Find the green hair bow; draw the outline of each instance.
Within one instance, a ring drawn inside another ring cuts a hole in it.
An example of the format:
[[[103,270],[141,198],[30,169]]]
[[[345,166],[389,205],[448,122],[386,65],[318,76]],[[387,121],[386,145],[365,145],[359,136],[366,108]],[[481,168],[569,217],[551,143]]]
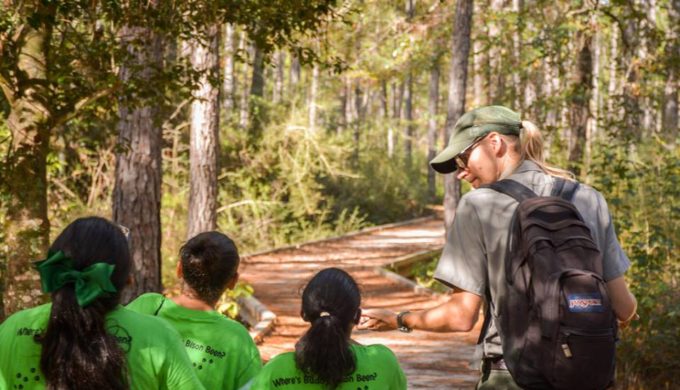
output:
[[[115,287],[111,282],[110,277],[114,270],[115,266],[111,264],[101,262],[95,263],[81,270],[74,269],[73,260],[66,256],[61,250],[55,253],[48,253],[48,258],[44,260],[36,262],[35,266],[40,274],[41,280],[42,291],[48,293],[55,291],[70,283],[74,283],[75,287],[75,292],[79,306],[84,307],[91,303],[100,296],[109,293],[114,293],[117,291]]]

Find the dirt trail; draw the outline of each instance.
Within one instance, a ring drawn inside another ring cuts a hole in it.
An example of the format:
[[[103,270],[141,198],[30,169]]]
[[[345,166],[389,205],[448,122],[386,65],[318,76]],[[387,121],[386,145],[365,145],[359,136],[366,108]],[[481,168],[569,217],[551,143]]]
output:
[[[359,234],[251,256],[244,260],[242,278],[254,286],[256,298],[277,315],[276,326],[271,334],[265,338],[260,348],[263,359],[267,360],[280,353],[294,350],[295,342],[308,327],[300,318],[300,293],[305,281],[320,269],[333,266],[343,268],[353,275],[362,288],[363,307],[382,307],[398,310],[427,308],[437,304],[433,298],[416,294],[404,286],[373,272],[373,267],[387,264],[402,256],[428,250],[441,248],[444,242],[442,221],[435,219],[420,219],[408,224],[367,231]],[[479,330],[479,325],[470,333],[432,333],[415,331],[409,334],[396,331],[382,332],[354,331],[353,338],[363,344],[383,343],[395,352],[406,374],[411,389],[473,389],[479,374],[467,367],[475,348],[474,343]]]

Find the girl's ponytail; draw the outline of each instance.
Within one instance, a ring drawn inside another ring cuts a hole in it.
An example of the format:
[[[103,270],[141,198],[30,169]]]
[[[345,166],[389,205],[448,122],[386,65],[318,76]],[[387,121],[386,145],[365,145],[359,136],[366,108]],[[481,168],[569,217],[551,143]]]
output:
[[[347,331],[347,324],[333,314],[322,317],[318,317],[313,321],[311,326],[296,345],[296,362],[303,371],[315,374],[321,381],[334,388],[340,384],[344,377],[352,373],[356,367],[355,358],[349,346],[349,341]]]
[[[317,380],[333,389],[337,387],[347,376],[353,373],[356,368],[356,359],[350,347],[350,336],[353,325],[358,321],[361,299],[359,289],[355,281],[346,272],[336,268],[329,268],[321,271],[312,278],[304,290],[302,300],[302,312],[304,320],[311,323],[310,327],[296,345],[295,359],[298,367],[304,372],[315,376]]]

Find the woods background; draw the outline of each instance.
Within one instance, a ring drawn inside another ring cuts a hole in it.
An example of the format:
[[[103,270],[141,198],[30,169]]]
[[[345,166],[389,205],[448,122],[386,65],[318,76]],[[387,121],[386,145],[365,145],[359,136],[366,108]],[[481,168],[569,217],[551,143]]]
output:
[[[600,190],[607,199],[621,243],[634,264],[626,276],[639,302],[640,320],[621,333],[619,369],[620,388],[669,388],[680,367],[680,305],[678,239],[680,152],[678,145],[678,72],[680,68],[680,0],[545,1],[541,0],[343,1],[318,0],[124,1],[3,1],[0,10],[0,206],[0,321],[9,313],[44,301],[31,261],[43,258],[50,240],[75,217],[93,214],[109,217],[130,229],[135,278],[126,298],[174,284],[174,267],[181,242],[198,232],[216,228],[232,236],[243,253],[340,234],[366,226],[405,219],[425,213],[429,205],[444,203],[448,223],[460,196],[469,187],[428,170],[427,161],[444,146],[455,121],[465,111],[481,105],[504,104],[540,126],[549,147],[548,161],[572,170],[580,180]]]

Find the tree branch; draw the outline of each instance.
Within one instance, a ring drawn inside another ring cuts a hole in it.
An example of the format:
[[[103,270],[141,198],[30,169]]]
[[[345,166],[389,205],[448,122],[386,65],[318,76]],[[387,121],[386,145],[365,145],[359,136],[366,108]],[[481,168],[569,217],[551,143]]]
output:
[[[83,108],[97,100],[108,95],[109,95],[118,89],[118,86],[113,86],[98,91],[91,95],[81,99],[75,103],[72,110],[56,117],[53,123],[53,127],[59,126],[67,122],[77,116]]]

